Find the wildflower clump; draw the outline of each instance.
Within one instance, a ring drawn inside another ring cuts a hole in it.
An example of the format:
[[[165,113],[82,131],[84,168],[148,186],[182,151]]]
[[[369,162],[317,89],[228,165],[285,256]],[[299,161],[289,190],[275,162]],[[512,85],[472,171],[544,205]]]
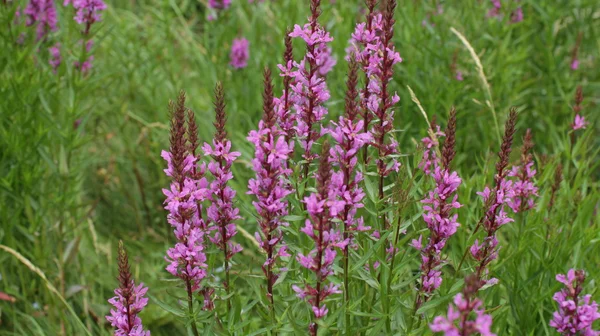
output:
[[[118,274],[119,287],[114,292],[116,296],[107,301],[115,308],[110,310],[110,315],[106,317],[107,321],[114,327],[116,336],[150,336],[150,332],[144,330],[141,319],[138,315],[148,303],[148,298],[145,298],[148,288],[142,283],[136,286],[131,274],[129,264],[128,255],[121,240],[118,247],[118,262],[119,276]]]
[[[563,335],[573,336],[578,335],[591,336],[600,335],[600,331],[593,330],[592,326],[595,321],[600,319],[600,314],[598,310],[598,305],[595,301],[591,301],[591,295],[586,295],[581,298],[581,294],[585,280],[585,271],[570,269],[566,275],[560,274],[556,275],[556,280],[561,283],[566,287],[555,293],[553,299],[558,303],[558,311],[554,312],[553,318],[550,322],[550,326],[554,328]]]

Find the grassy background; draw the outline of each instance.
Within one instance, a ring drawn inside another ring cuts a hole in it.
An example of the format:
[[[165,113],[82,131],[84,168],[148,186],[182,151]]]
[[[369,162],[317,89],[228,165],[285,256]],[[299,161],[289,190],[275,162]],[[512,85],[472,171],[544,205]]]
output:
[[[16,298],[16,302],[0,302],[0,335],[84,335],[83,326],[94,335],[110,334],[103,317],[109,310],[107,300],[116,284],[115,250],[118,239],[127,241],[135,277],[149,285],[153,300],[142,316],[153,335],[182,334],[186,331],[166,303],[181,294],[164,270],[163,254],[173,237],[166,223],[161,188],[168,185],[159,153],[168,146],[167,102],[181,89],[187,90],[189,105],[199,117],[201,140],[208,141],[212,136],[211,94],[216,80],[223,80],[227,94],[230,137],[242,156],[233,168],[243,219],[237,224],[252,234],[257,229],[246,191],[253,148],[244,139],[260,118],[261,68],[280,63],[285,27],[306,22],[309,6],[300,0],[267,1],[258,5],[238,0],[215,21],[207,22],[203,1],[145,0],[110,1],[102,23],[95,26],[94,69],[84,78],[69,65],[79,57],[79,29],[71,19],[73,9],[59,8],[59,30],[51,35],[49,41],[36,43],[31,29],[15,22],[14,10],[25,1],[0,6],[2,28],[0,44],[0,243],[21,253],[47,276],[47,282],[8,252],[0,251],[0,290]],[[454,165],[465,181],[459,192],[463,207],[458,214],[463,225],[446,250],[452,266],[457,264],[482,210],[475,194],[491,181],[495,153],[499,145],[495,122],[473,60],[450,26],[463,33],[478,54],[491,88],[492,103],[501,126],[510,105],[519,107],[518,140],[529,127],[533,130],[540,194],[537,208],[502,231],[500,259],[493,264],[493,273],[502,283],[484,292],[487,306],[495,317],[494,331],[503,335],[549,335],[547,323],[555,306],[550,297],[559,287],[553,275],[575,266],[589,271],[587,290],[598,300],[600,250],[598,170],[598,120],[600,8],[595,0],[549,1],[521,0],[525,21],[508,25],[508,12],[518,4],[507,0],[504,20],[484,18],[491,5],[486,1],[444,1],[444,14],[432,16],[436,5],[431,1],[403,1],[398,6],[395,43],[405,61],[397,66],[392,86],[402,98],[396,113],[397,135],[408,171],[418,160],[416,143],[426,134],[426,122],[409,96],[409,84],[429,115],[444,124],[450,105],[458,108],[457,157]],[[239,312],[229,320],[240,321],[229,333],[245,335],[260,329],[264,308],[260,296],[262,255],[241,233],[237,239],[246,248],[236,264]],[[324,0],[322,22],[336,40],[332,44],[338,64],[327,80],[333,96],[328,105],[331,118],[342,114],[345,70],[344,50],[360,14],[360,1],[339,0],[332,4]],[[396,330],[402,330],[418,260],[415,251],[408,250],[411,261],[399,266],[391,289]],[[439,299],[425,309],[426,320],[444,312],[451,297],[460,289],[457,272],[448,265]],[[585,132],[578,132],[575,147],[569,142],[573,95],[577,85],[584,86],[584,113],[591,124]],[[235,70],[228,66],[230,42],[239,35],[250,40],[250,62],[246,69]],[[55,76],[47,65],[47,47],[55,41],[62,42],[64,63]],[[420,206],[414,202],[404,215],[409,239],[425,227],[419,218]],[[557,163],[564,164],[564,177],[553,213],[546,211]],[[298,310],[300,324],[306,323],[306,306],[285,287],[285,314]],[[580,70],[569,69],[571,50],[581,32]],[[466,80],[456,81],[450,69],[454,53]],[[72,309],[72,314],[46,287],[54,285]],[[425,182],[419,180],[412,197],[419,200]],[[366,334],[378,334],[378,327],[365,323],[362,327]],[[296,60],[303,54],[303,45],[295,44]],[[24,44],[15,43],[22,32],[27,34]],[[413,334],[425,334],[424,323]]]

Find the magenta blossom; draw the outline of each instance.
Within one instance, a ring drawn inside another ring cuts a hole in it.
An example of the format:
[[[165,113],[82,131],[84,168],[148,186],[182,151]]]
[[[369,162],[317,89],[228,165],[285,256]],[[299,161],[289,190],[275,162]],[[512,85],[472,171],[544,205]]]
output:
[[[573,130],[585,129],[588,124],[589,124],[585,119],[585,117],[584,117],[579,114],[577,114],[574,119],[573,125],[572,126]]]
[[[423,158],[419,166],[435,183],[434,189],[430,191],[425,199],[421,201],[424,210],[423,217],[430,232],[427,245],[422,248],[422,236],[412,242],[412,246],[418,249],[421,253],[421,273],[420,294],[417,301],[419,305],[426,299],[426,295],[431,293],[441,285],[442,281],[440,270],[444,263],[441,252],[449,238],[456,233],[459,226],[457,214],[451,215],[452,210],[462,207],[458,200],[457,190],[462,181],[456,172],[452,172],[441,162],[436,153],[439,138],[446,135],[439,130],[439,125],[436,132],[422,140],[425,146]],[[450,127],[449,132],[455,132]],[[444,155],[448,155],[444,150]]]
[[[566,275],[560,274],[556,275],[556,280],[562,283],[565,287],[555,294],[553,298],[558,304],[558,311],[554,312],[553,318],[550,322],[550,326],[554,328],[563,335],[572,336],[578,335],[587,336],[596,336],[600,335],[600,331],[593,330],[592,326],[595,320],[600,320],[600,315],[597,302],[591,301],[591,295],[586,295],[582,297],[580,295],[583,289],[583,284],[585,281],[585,271],[570,269]]]
[[[245,68],[247,66],[249,57],[249,41],[244,38],[233,39],[230,55],[230,65],[237,69]]]
[[[430,327],[431,331],[436,332],[442,332],[447,336],[466,336],[470,335],[495,336],[491,331],[492,319],[491,315],[485,314],[481,301],[477,297],[469,301],[461,292],[454,297],[454,305],[450,304],[448,310],[447,316],[436,316]],[[475,320],[469,320],[470,312],[475,311]]]
[[[53,0],[30,0],[23,13],[26,17],[26,25],[31,26],[35,25],[37,33],[37,40],[43,39],[49,32],[57,30],[57,15],[55,6]]]
[[[538,197],[538,190],[533,181],[534,176],[535,178],[536,171],[533,167],[534,163],[530,162],[523,166],[513,166],[512,170],[509,172],[508,176],[513,177],[517,177],[517,179],[514,183],[513,188],[514,196],[508,203],[509,207],[516,213],[533,208],[535,203],[534,197]]]
[[[60,43],[57,43],[48,49],[50,56],[49,63],[52,68],[54,73],[56,73],[59,66],[60,66],[62,59],[60,49],[61,46]]]
[[[82,24],[86,26],[86,32],[88,32],[91,25],[97,22],[101,21],[100,11],[101,12],[107,9],[107,5],[105,4],[103,0],[65,0],[63,4],[65,7],[71,3],[76,10],[76,15],[74,19],[77,23]]]
[[[209,0],[208,2],[208,6],[209,8],[218,9],[226,9],[230,7],[231,5],[231,0]]]
[[[150,331],[145,331],[142,325],[142,321],[137,315],[148,304],[148,298],[144,297],[149,288],[144,287],[143,283],[135,286],[132,279],[130,287],[131,288],[128,300],[124,297],[122,289],[116,289],[115,294],[116,296],[110,299],[109,303],[113,305],[116,309],[111,309],[110,314],[106,318],[116,330],[114,334],[116,336],[150,336]]]
[[[295,25],[289,36],[293,38],[300,38],[306,43],[307,51],[306,56],[298,63],[292,62],[294,68],[290,68],[290,62],[280,69],[294,79],[291,86],[293,103],[297,118],[296,134],[301,138],[300,143],[304,152],[303,156],[306,160],[311,161],[316,158],[316,154],[311,153],[312,146],[319,138],[321,133],[316,127],[324,118],[328,112],[324,104],[331,97],[325,81],[325,76],[337,62],[331,57],[331,48],[327,45],[334,40],[326,30],[317,23],[319,12],[315,6],[309,23],[303,26]]]

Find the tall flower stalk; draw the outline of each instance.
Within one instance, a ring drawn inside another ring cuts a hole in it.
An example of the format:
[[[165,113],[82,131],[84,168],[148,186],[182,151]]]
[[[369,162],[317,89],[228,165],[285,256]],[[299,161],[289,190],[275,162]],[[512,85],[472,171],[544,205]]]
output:
[[[305,299],[311,304],[315,319],[319,319],[329,313],[324,299],[335,293],[341,293],[337,285],[328,282],[327,278],[333,274],[333,264],[337,255],[336,248],[343,249],[348,245],[348,239],[344,239],[341,233],[334,226],[333,220],[344,208],[345,203],[338,199],[339,191],[332,189],[332,166],[329,158],[330,148],[326,141],[323,145],[319,168],[317,174],[317,191],[304,198],[309,217],[301,231],[307,235],[314,243],[314,247],[308,255],[298,254],[297,259],[301,266],[314,273],[314,285],[307,283],[302,289],[294,284],[293,288],[299,298]],[[310,335],[317,336],[318,324],[314,320],[309,326]]]
[[[201,148],[206,156],[211,156],[213,160],[208,165],[208,169],[214,178],[209,187],[209,199],[211,203],[207,211],[207,217],[209,221],[209,231],[213,231],[210,240],[223,252],[225,273],[225,279],[223,283],[227,296],[227,308],[231,309],[230,292],[230,260],[234,255],[242,250],[240,245],[231,240],[238,233],[234,221],[241,218],[239,214],[239,209],[234,206],[233,202],[236,192],[227,183],[234,178],[230,168],[236,158],[240,156],[240,152],[231,152],[231,143],[227,138],[225,127],[226,121],[224,88],[221,83],[217,83],[215,90],[215,110],[216,118],[214,124],[216,130],[212,146],[206,142]]]
[[[516,213],[521,213],[533,208],[535,204],[535,200],[534,198],[538,196],[538,190],[533,181],[536,171],[533,167],[534,164],[532,155],[530,152],[534,145],[532,138],[531,130],[527,129],[526,133],[523,138],[523,144],[521,154],[521,165],[513,166],[512,170],[508,173],[508,176],[517,178],[516,179],[513,186],[514,196],[509,203],[509,207]]]
[[[165,209],[169,212],[167,216],[168,223],[174,228],[174,233],[177,240],[176,245],[168,250],[165,259],[169,264],[166,269],[170,273],[183,281],[187,292],[188,308],[190,316],[194,316],[193,297],[196,292],[200,291],[202,280],[207,276],[204,238],[207,233],[207,225],[203,218],[203,209],[202,204],[208,197],[208,184],[204,175],[205,165],[197,165],[196,151],[197,147],[197,128],[193,119],[193,112],[185,108],[185,94],[182,90],[176,103],[170,102],[169,107],[171,115],[170,152],[163,151],[161,155],[167,162],[166,175],[172,179],[169,189],[163,189],[166,199]],[[192,322],[192,328],[194,335],[198,335],[197,326]],[[188,128],[186,128],[186,110],[188,115]]]
[[[334,40],[325,29],[317,22],[321,13],[320,6],[321,0],[310,0],[311,15],[308,23],[302,27],[295,25],[293,31],[288,35],[291,37],[300,38],[305,41],[307,48],[306,56],[298,63],[294,63],[296,70],[285,74],[294,78],[292,89],[294,93],[294,106],[297,116],[296,134],[300,139],[301,146],[304,151],[303,156],[305,161],[302,178],[308,178],[310,163],[318,156],[311,151],[314,144],[320,137],[321,131],[317,128],[328,112],[324,104],[331,97],[324,76],[332,69],[336,62],[331,55],[331,48],[327,45]]]
[[[573,108],[574,114],[575,112],[574,120],[572,124],[572,129],[575,130],[584,129],[589,124],[585,119],[585,117],[581,115],[583,98],[583,91],[581,86],[578,86],[576,90],[575,97],[575,104]],[[573,134],[572,137],[573,140]]]
[[[282,96],[278,98],[274,98],[274,102],[278,125],[283,132],[286,141],[289,145],[293,152],[294,147],[291,142],[296,133],[295,131],[297,119],[297,116],[293,114],[291,109],[294,97],[292,97],[293,92],[291,88],[293,79],[292,75],[294,63],[293,56],[292,38],[290,35],[291,31],[287,30],[285,37],[285,50],[283,56],[283,64],[279,64],[278,67],[280,70],[280,76],[283,77],[283,92]]]
[[[65,0],[63,4],[65,6],[69,5],[71,2],[76,12],[74,19],[76,22],[84,27],[81,33],[85,41],[81,41],[82,49],[82,55],[79,60],[75,62],[75,68],[79,69],[83,74],[92,68],[93,55],[89,55],[93,46],[93,40],[88,39],[93,25],[101,20],[101,12],[107,9],[106,3],[102,0]]]
[[[360,184],[363,180],[362,173],[357,170],[358,156],[360,149],[372,140],[371,134],[363,131],[363,120],[358,119],[358,100],[357,81],[358,63],[351,57],[347,82],[347,88],[345,100],[345,115],[339,118],[339,122],[332,122],[333,125],[329,131],[335,141],[335,145],[330,151],[330,159],[334,166],[338,167],[339,171],[335,172],[332,177],[332,189],[339,191],[339,198],[345,202],[343,210],[336,215],[343,225],[343,238],[349,242],[343,250],[344,284],[344,295],[346,306],[346,327],[350,328],[349,299],[349,247],[354,246],[354,233],[368,231],[370,227],[365,226],[363,218],[357,216],[357,211],[364,206],[362,202],[365,194]]]
[[[372,76],[370,69],[371,62],[377,62],[378,55],[376,55],[381,38],[383,29],[382,24],[382,14],[374,12],[378,0],[366,0],[365,2],[367,9],[365,22],[357,24],[351,39],[347,57],[356,59],[365,74],[364,83],[364,87],[361,92],[360,107],[363,120],[363,129],[365,133],[369,131],[371,122],[374,118],[374,114],[369,107],[368,103],[371,101],[371,95],[376,93],[374,91],[378,86],[371,84]],[[368,162],[368,146],[363,147],[363,160],[366,165]]]
[[[430,327],[431,331],[436,332],[442,332],[448,336],[468,336],[472,335],[491,336],[496,336],[491,332],[492,320],[492,316],[485,313],[482,301],[475,296],[480,286],[479,279],[472,273],[465,281],[465,286],[462,292],[458,294],[454,297],[453,304],[449,305],[448,311],[446,316],[436,316]]]
[[[119,286],[114,292],[116,296],[107,301],[116,309],[111,309],[110,314],[106,319],[115,329],[114,335],[119,336],[150,336],[150,332],[144,330],[141,319],[138,315],[148,303],[148,298],[145,298],[148,288],[142,283],[136,286],[130,270],[127,253],[121,240],[118,247],[118,266],[119,274],[118,276]]]
[[[565,288],[554,294],[553,298],[558,304],[558,311],[554,312],[553,318],[550,322],[550,326],[556,329],[561,335],[570,336],[582,335],[587,336],[599,335],[600,331],[593,330],[592,326],[595,320],[600,319],[600,314],[598,311],[598,305],[595,301],[591,301],[591,295],[586,295],[581,297],[585,280],[585,271],[570,269],[566,275],[560,274],[556,275],[556,280],[564,284]]]
[[[26,17],[26,26],[36,26],[36,32],[37,40],[42,40],[51,32],[57,30],[57,15],[54,0],[30,0],[23,13]]]
[[[267,280],[267,295],[271,305],[271,312],[273,320],[275,320],[275,308],[273,287],[279,276],[275,270],[277,258],[290,256],[283,240],[283,234],[280,227],[289,225],[282,218],[288,214],[288,204],[286,197],[292,193],[285,178],[289,173],[287,162],[288,156],[292,151],[285,137],[285,133],[278,129],[273,97],[273,88],[270,69],[266,68],[264,72],[263,117],[259,124],[258,130],[251,131],[247,139],[254,145],[255,149],[252,165],[257,177],[248,180],[248,194],[255,195],[257,199],[253,204],[258,214],[258,222],[261,233],[256,232],[255,236],[261,248],[267,255],[267,261],[261,266]]]
[[[483,192],[476,193],[482,197],[485,205],[485,214],[475,230],[482,226],[485,231],[485,237],[481,243],[476,239],[470,250],[472,257],[476,260],[477,264],[475,273],[482,286],[486,284],[493,284],[498,281],[495,279],[486,280],[488,271],[488,265],[497,258],[498,248],[498,241],[495,233],[504,225],[513,221],[508,215],[505,208],[511,203],[514,196],[513,182],[507,179],[508,172],[507,168],[511,151],[517,116],[516,109],[512,108],[505,126],[505,132],[499,154],[499,159],[496,165],[496,174],[494,180],[495,185],[493,189],[486,187]]]
[[[412,242],[412,246],[418,249],[421,254],[421,274],[415,308],[419,308],[442,283],[441,268],[444,264],[441,253],[447,241],[457,230],[459,226],[457,214],[452,214],[453,209],[457,209],[462,206],[458,201],[457,191],[462,181],[456,172],[450,170],[450,165],[455,155],[456,110],[453,108],[450,113],[447,129],[445,134],[439,131],[439,125],[436,131],[432,130],[435,136],[430,135],[422,140],[425,146],[423,159],[419,166],[429,176],[435,181],[435,188],[429,192],[427,197],[422,201],[424,210],[423,218],[430,232],[427,244],[422,247],[422,236]],[[439,147],[438,138],[446,136],[441,158],[437,157],[436,149]]]

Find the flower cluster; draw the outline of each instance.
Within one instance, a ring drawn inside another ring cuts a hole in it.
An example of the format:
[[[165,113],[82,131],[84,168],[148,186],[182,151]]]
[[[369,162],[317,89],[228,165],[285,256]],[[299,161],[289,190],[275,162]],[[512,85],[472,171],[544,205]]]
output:
[[[231,0],[208,0],[208,4],[209,8],[218,9],[226,9],[230,7],[231,5]]]
[[[61,46],[58,42],[48,49],[50,56],[49,63],[55,73],[56,73],[62,61],[62,59],[60,49]]]
[[[226,269],[227,273],[228,261],[234,255],[242,250],[241,246],[230,240],[238,233],[234,221],[240,218],[238,208],[234,207],[233,200],[236,193],[227,183],[234,178],[231,169],[231,167],[236,158],[240,156],[240,152],[231,152],[231,143],[227,138],[225,127],[226,118],[223,86],[218,82],[215,91],[216,100],[215,105],[216,119],[215,124],[216,132],[212,146],[206,142],[202,148],[205,156],[211,156],[213,160],[208,165],[208,169],[215,179],[210,183],[209,192],[209,198],[211,204],[207,211],[207,216],[211,224],[209,230],[215,233],[209,237],[216,246],[224,252]]]
[[[600,314],[598,310],[598,304],[591,300],[591,295],[586,295],[581,298],[582,287],[585,280],[585,271],[570,269],[566,275],[560,274],[556,275],[556,280],[564,284],[565,288],[554,294],[553,298],[558,304],[558,311],[554,312],[553,317],[549,324],[563,335],[573,336],[577,335],[590,336],[595,336],[600,335],[600,331],[596,331],[592,329],[593,322],[600,319]]]
[[[475,277],[468,277],[465,282],[465,289],[454,297],[454,305],[450,304],[448,310],[447,316],[437,316],[429,328],[434,332],[442,332],[447,336],[467,336],[471,335],[492,336],[496,335],[491,332],[492,320],[492,316],[485,313],[482,302],[474,296],[479,286]],[[475,315],[475,319],[471,321],[470,317],[474,311]]]
[[[171,103],[170,108],[173,116],[171,128],[171,145],[170,152],[163,151],[161,155],[167,162],[166,175],[172,178],[170,190],[163,189],[166,199],[167,220],[174,229],[174,233],[177,240],[176,245],[168,250],[165,259],[169,264],[165,270],[184,281],[190,293],[199,290],[201,281],[206,277],[206,257],[204,253],[204,237],[206,233],[206,224],[202,217],[202,202],[206,200],[208,195],[208,183],[204,176],[205,166],[196,164],[195,151],[198,144],[193,140],[189,146],[186,145],[185,112],[185,96],[183,92],[179,96],[177,103]],[[193,139],[196,137],[191,134],[196,129],[192,118],[188,118],[188,138]]]
[[[314,248],[308,255],[298,254],[297,259],[301,266],[314,273],[316,285],[306,284],[304,288],[293,286],[294,290],[300,298],[306,299],[312,306],[315,318],[322,318],[329,312],[323,301],[330,295],[341,292],[335,284],[327,283],[327,277],[333,274],[333,264],[337,254],[335,248],[344,249],[349,243],[348,239],[344,239],[341,233],[333,226],[333,220],[340,212],[344,211],[345,202],[338,199],[338,192],[332,185],[332,176],[331,165],[328,154],[330,150],[329,145],[325,141],[320,159],[321,163],[317,175],[317,191],[304,198],[309,217],[301,231],[314,241]],[[317,329],[317,324],[313,322],[310,326],[311,335],[316,335]]]
[[[518,166],[513,166],[512,170],[508,173],[508,176],[517,178],[513,185],[514,196],[508,203],[509,207],[516,213],[522,212],[533,208],[535,202],[534,197],[538,197],[538,190],[533,181],[536,171],[533,167],[534,163],[532,159],[532,155],[529,152],[533,146],[531,131],[528,129],[523,139],[523,144],[521,156],[522,165]]]
[[[297,117],[296,134],[301,138],[300,143],[304,152],[303,157],[309,162],[317,157],[311,151],[312,147],[320,136],[319,130],[315,129],[317,124],[322,121],[328,112],[327,108],[323,104],[331,97],[324,76],[332,69],[336,62],[331,55],[331,49],[327,44],[334,40],[325,29],[318,24],[320,0],[311,0],[311,16],[308,23],[302,27],[295,25],[289,36],[295,38],[301,38],[307,44],[307,53],[299,63],[293,62],[294,69],[289,67],[289,63],[282,67],[283,75],[292,77],[294,81],[292,86],[293,94],[293,104]],[[308,175],[308,165],[306,165],[304,176]]]
[[[291,31],[287,31],[285,37],[285,50],[283,55],[284,63],[278,65],[280,72],[280,76],[283,77],[283,93],[281,97],[274,98],[274,101],[277,118],[277,122],[280,128],[283,132],[286,140],[290,145],[290,146],[293,151],[293,146],[290,142],[295,135],[295,129],[297,120],[297,116],[293,114],[291,108],[294,99],[291,89],[293,78],[292,76],[294,63],[293,60],[293,55],[292,38],[290,35]]]
[[[53,0],[31,0],[25,8],[23,14],[26,15],[26,25],[31,26],[36,25],[37,40],[43,39],[49,32],[57,30],[57,15],[55,6]]]
[[[92,24],[102,20],[101,19],[100,12],[106,10],[107,6],[103,0],[65,0],[63,4],[65,7],[71,3],[76,10],[77,11],[74,19],[77,23],[85,25],[85,31],[84,35],[87,35]]]
[[[237,69],[245,68],[247,66],[249,57],[249,41],[244,38],[237,38],[233,40],[230,55],[230,65]]]
[[[131,274],[127,254],[122,242],[119,242],[118,255],[119,279],[119,287],[114,291],[115,296],[107,301],[116,308],[110,310],[110,315],[106,317],[107,321],[114,327],[116,336],[150,336],[150,332],[143,329],[142,321],[138,315],[148,303],[148,298],[144,297],[149,289],[142,284],[136,286]]]
[[[272,287],[279,276],[273,272],[273,267],[278,257],[289,257],[280,227],[289,225],[282,218],[288,214],[288,204],[286,197],[292,192],[285,178],[290,173],[287,164],[288,156],[292,151],[285,139],[285,135],[276,127],[276,117],[274,108],[273,91],[270,72],[267,67],[264,74],[265,89],[263,95],[263,105],[264,111],[263,118],[259,123],[259,128],[250,132],[247,139],[255,146],[254,158],[251,163],[257,176],[248,182],[248,194],[255,195],[257,199],[253,204],[259,216],[258,221],[262,236],[257,231],[255,236],[260,246],[267,255],[267,259],[261,268],[267,277],[268,293],[272,301]]]
[[[362,202],[365,194],[360,184],[363,179],[362,173],[357,170],[358,156],[360,149],[373,140],[371,134],[363,131],[363,120],[357,120],[358,112],[357,72],[358,70],[356,61],[351,60],[347,84],[345,115],[339,118],[339,122],[332,122],[332,126],[328,131],[335,141],[335,145],[330,149],[330,161],[340,169],[332,175],[332,190],[337,191],[340,199],[344,201],[344,210],[338,213],[338,218],[344,225],[344,237],[349,238],[352,245],[354,232],[368,231],[370,227],[364,226],[364,221],[362,217],[357,217],[357,211],[364,206]]]
[[[458,201],[457,191],[462,181],[456,172],[451,172],[449,166],[454,156],[454,144],[456,124],[456,112],[453,108],[450,116],[447,133],[448,137],[445,143],[443,153],[443,160],[438,160],[436,152],[439,137],[446,135],[438,130],[422,140],[425,146],[423,159],[419,166],[429,176],[435,181],[435,187],[422,202],[424,211],[423,217],[430,232],[427,245],[422,247],[422,236],[412,242],[412,246],[418,249],[421,253],[421,271],[420,294],[417,300],[419,306],[426,299],[426,295],[431,293],[442,285],[441,268],[443,264],[441,252],[447,241],[457,230],[459,226],[457,214],[451,215],[452,209],[457,209],[462,206]]]
[[[492,4],[492,8],[487,12],[487,18],[496,17],[501,20],[503,16],[502,11],[502,5],[501,0],[490,0]],[[522,7],[519,6],[510,13],[510,23],[513,24],[523,21],[524,17]],[[515,0],[515,2],[519,2],[519,0]]]
[[[585,119],[585,117],[581,115],[582,106],[583,98],[583,94],[582,87],[578,85],[575,95],[575,105],[573,109],[575,113],[574,121],[572,125],[572,129],[574,130],[585,129],[588,124],[588,123]]]
[[[103,0],[65,0],[63,5],[67,7],[71,2],[76,11],[74,19],[79,25],[84,25],[84,30],[81,32],[85,40],[90,34],[92,25],[97,22],[101,21],[101,12],[107,9],[107,6]],[[82,61],[75,61],[74,64],[75,68],[80,70],[83,74],[87,72],[91,69],[94,57],[90,53],[93,46],[93,42],[91,39],[81,43],[85,43],[83,56],[84,56]]]

